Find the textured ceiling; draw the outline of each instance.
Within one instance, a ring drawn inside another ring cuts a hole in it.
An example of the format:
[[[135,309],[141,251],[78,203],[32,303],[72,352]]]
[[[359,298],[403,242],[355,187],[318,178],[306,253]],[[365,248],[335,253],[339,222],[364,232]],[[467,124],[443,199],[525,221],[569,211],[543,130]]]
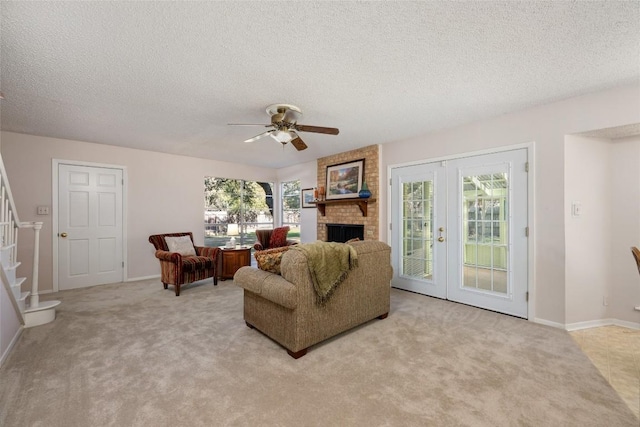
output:
[[[623,126],[614,127],[595,130],[579,133],[578,135],[589,137],[601,138],[614,139],[620,139],[632,136],[640,135],[640,123],[636,123]]]
[[[5,93],[1,114],[3,130],[122,146],[279,168],[372,144],[395,141],[544,103],[640,81],[640,2],[234,2],[1,2],[0,90]],[[301,133],[310,149],[299,153],[289,144],[283,148],[269,137],[248,145],[242,141],[265,130],[259,127],[229,127],[227,123],[269,123],[264,108],[273,103],[293,103],[303,110],[302,124],[340,128],[339,136]]]

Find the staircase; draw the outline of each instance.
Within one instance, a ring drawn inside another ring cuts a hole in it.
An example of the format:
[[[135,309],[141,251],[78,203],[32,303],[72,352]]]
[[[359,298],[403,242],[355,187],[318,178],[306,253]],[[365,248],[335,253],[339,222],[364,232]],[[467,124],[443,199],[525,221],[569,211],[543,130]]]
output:
[[[0,280],[5,288],[21,324],[28,328],[51,322],[55,319],[55,309],[61,301],[52,301],[40,302],[38,291],[39,243],[39,233],[42,228],[43,222],[20,222],[16,210],[3,161],[0,155]],[[18,237],[20,229],[32,229],[34,234],[32,284],[31,291],[22,291],[22,285],[25,281],[26,277],[17,277],[17,270],[21,263],[17,261],[18,247]]]

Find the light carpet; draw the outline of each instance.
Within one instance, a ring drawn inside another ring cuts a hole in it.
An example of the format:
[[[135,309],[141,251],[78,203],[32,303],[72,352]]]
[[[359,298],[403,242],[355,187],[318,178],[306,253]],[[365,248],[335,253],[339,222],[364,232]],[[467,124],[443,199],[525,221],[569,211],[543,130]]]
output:
[[[225,280],[215,287],[208,281],[185,287],[178,298],[155,279],[60,292],[46,297],[62,301],[55,322],[26,330],[0,371],[0,425],[7,426],[483,426],[639,426],[636,418],[566,332],[508,316],[398,290],[392,290],[390,317],[373,321],[311,348],[307,355],[295,361],[279,345],[244,324],[242,313],[242,290]]]

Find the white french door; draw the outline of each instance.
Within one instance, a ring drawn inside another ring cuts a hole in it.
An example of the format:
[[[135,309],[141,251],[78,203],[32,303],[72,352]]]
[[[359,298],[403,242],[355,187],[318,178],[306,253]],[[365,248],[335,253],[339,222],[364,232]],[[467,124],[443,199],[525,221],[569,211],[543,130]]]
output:
[[[391,239],[394,270],[393,286],[404,289],[521,317],[527,318],[528,265],[527,218],[528,188],[526,167],[527,161],[527,149],[519,149],[490,154],[466,157],[439,162],[395,168],[391,170],[392,186]]]
[[[124,276],[123,257],[123,170],[114,168],[58,164],[58,198],[57,251],[58,289],[63,290],[109,283],[121,282]]]
[[[446,246],[438,242],[442,233],[440,229],[445,225],[446,209],[446,169],[440,162],[392,169],[392,229],[391,233],[392,243],[392,260],[394,267],[394,276],[393,285],[403,289],[445,299],[447,295],[446,289],[447,261]]]

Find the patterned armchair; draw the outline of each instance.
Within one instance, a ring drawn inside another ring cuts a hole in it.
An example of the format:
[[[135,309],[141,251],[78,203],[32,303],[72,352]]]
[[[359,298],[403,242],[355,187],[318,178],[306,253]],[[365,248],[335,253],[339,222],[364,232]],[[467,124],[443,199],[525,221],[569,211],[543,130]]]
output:
[[[159,259],[161,267],[161,280],[166,290],[170,284],[174,286],[176,296],[180,296],[180,289],[181,285],[212,277],[214,285],[217,285],[217,267],[220,248],[194,246],[193,241],[193,236],[191,232],[152,235],[149,237],[149,241],[156,249],[155,256]],[[170,251],[168,243],[174,246],[174,251]],[[170,239],[167,243],[166,237],[182,239]],[[176,246],[176,240],[183,246]],[[188,240],[183,236],[188,236]]]
[[[297,244],[297,241],[287,240],[287,235],[290,228],[287,226],[271,229],[257,229],[255,232],[257,240],[254,244],[254,249],[258,251],[291,245]]]

